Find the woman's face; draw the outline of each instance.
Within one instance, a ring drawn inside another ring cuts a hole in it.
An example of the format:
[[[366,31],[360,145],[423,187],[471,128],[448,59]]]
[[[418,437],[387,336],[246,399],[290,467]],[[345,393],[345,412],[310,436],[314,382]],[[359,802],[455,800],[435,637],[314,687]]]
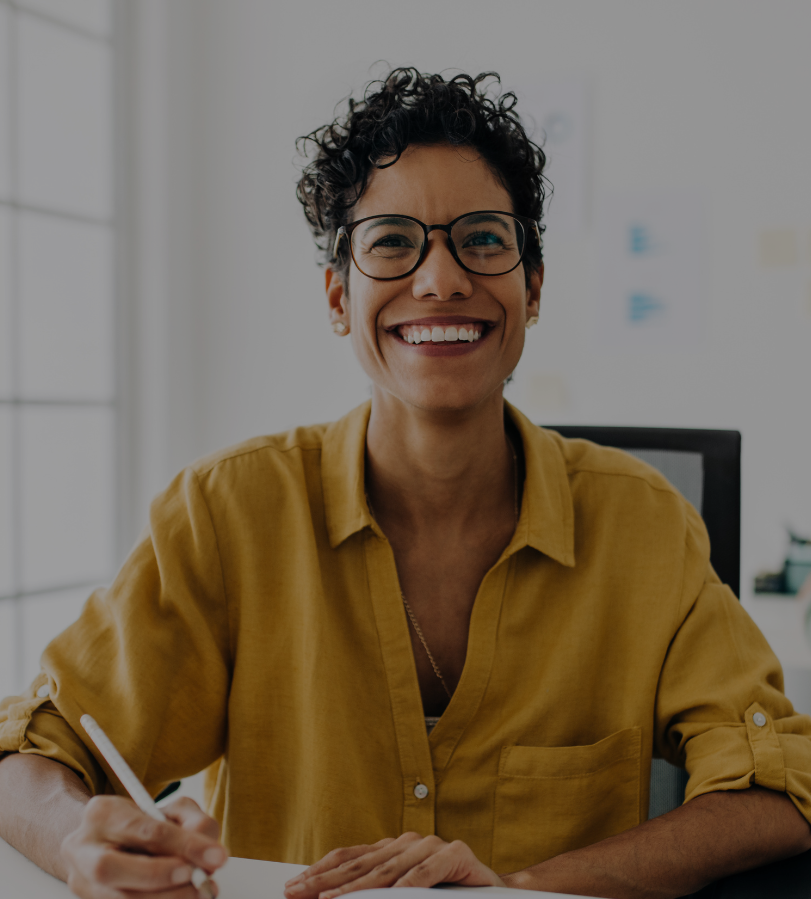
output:
[[[445,232],[435,231],[430,233],[425,257],[419,268],[407,277],[393,281],[377,281],[363,275],[353,263],[348,274],[348,297],[337,275],[327,270],[327,290],[333,323],[341,320],[349,329],[355,354],[376,388],[404,404],[428,411],[460,411],[472,409],[494,395],[516,366],[522,354],[527,317],[538,314],[542,271],[533,275],[528,289],[523,264],[501,276],[479,276],[463,270],[450,253]],[[514,211],[510,196],[475,150],[440,145],[411,147],[389,168],[375,170],[353,214],[354,220],[380,214],[405,214],[430,224],[446,224],[464,214],[480,210]],[[417,331],[453,328],[481,334],[477,340],[408,342]]]

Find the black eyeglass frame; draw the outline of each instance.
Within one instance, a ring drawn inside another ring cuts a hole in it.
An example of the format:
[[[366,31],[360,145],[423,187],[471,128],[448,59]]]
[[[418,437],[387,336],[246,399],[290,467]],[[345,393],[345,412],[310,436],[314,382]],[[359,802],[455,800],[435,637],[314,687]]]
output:
[[[428,247],[428,235],[433,231],[439,230],[445,232],[448,238],[448,247],[454,259],[462,269],[472,274],[488,277],[497,277],[514,271],[523,261],[529,241],[529,234],[534,235],[539,247],[542,245],[538,222],[532,218],[500,210],[476,210],[459,216],[447,224],[436,224],[428,225],[412,216],[394,213],[369,216],[339,227],[333,247],[333,258],[337,260],[339,248],[342,238],[347,237],[351,259],[360,273],[374,280],[385,281],[399,280],[412,274],[423,263]],[[351,237],[353,231],[360,225],[373,219],[394,217],[412,221],[422,228],[425,236],[421,252],[415,265],[408,271],[401,275],[383,278],[369,275],[361,269],[354,256]],[[518,221],[524,229],[525,237],[518,259],[514,266],[504,272],[494,273],[477,272],[469,268],[460,260],[451,236],[451,230],[456,223],[467,217],[480,214],[495,214],[508,216]]]

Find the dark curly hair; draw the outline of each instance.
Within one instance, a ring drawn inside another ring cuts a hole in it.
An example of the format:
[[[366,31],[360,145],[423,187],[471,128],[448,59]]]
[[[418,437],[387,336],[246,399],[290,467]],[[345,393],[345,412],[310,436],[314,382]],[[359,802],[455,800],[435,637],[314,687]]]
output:
[[[511,92],[489,96],[489,82],[500,86],[500,77],[492,71],[473,77],[461,73],[447,81],[440,75],[423,74],[414,68],[395,68],[382,80],[368,83],[362,100],[347,98],[347,111],[332,122],[296,140],[300,154],[307,160],[314,147],[316,152],[304,168],[296,190],[323,263],[331,265],[345,282],[350,262],[348,252],[333,260],[332,251],[338,227],[348,223],[350,211],[363,194],[372,169],[392,166],[409,145],[446,143],[474,148],[490,166],[512,198],[515,213],[535,219],[542,234],[545,226],[541,224],[545,196],[550,187],[542,172],[547,159],[541,147],[530,140],[515,109],[517,97]],[[527,277],[542,264],[542,245],[528,245],[523,263]]]

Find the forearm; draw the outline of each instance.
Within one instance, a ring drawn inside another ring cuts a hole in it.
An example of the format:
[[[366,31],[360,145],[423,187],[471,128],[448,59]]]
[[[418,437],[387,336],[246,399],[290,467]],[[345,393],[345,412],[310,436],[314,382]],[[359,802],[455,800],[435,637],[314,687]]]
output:
[[[78,827],[84,806],[92,796],[78,776],[66,766],[44,757],[28,754],[13,754],[0,761],[0,836],[46,871],[63,880],[68,876],[60,849],[62,841],[66,835]]]
[[[686,805],[623,833],[579,850],[569,852],[527,869],[502,877],[508,886],[624,899],[674,899],[696,891],[714,880],[811,849],[811,828],[785,794],[754,787],[744,791],[710,793],[695,799]]]

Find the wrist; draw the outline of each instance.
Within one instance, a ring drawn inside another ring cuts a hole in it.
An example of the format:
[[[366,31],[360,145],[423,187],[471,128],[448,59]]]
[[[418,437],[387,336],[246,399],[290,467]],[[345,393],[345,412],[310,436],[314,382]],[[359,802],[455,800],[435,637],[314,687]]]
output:
[[[535,878],[532,876],[531,869],[525,869],[509,874],[501,875],[501,880],[506,887],[513,889],[538,889]]]
[[[594,888],[599,882],[599,877],[595,880],[596,873],[586,861],[575,852],[567,852],[535,865],[507,875],[502,875],[502,880],[508,888],[554,892],[575,892],[593,895],[587,891]]]

